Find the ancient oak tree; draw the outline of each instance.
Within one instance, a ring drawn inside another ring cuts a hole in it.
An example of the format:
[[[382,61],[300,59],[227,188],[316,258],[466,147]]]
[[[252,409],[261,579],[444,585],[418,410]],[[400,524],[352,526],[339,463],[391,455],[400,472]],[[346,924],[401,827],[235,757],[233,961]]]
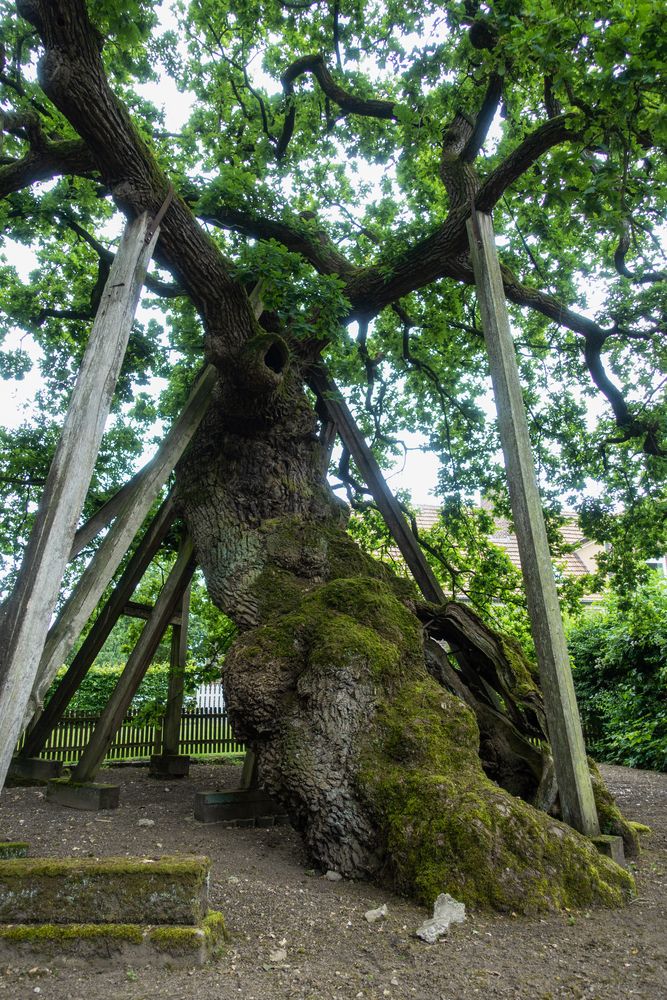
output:
[[[113,254],[105,226],[114,215],[156,214],[173,183],[175,196],[164,216],[147,289],[156,312],[135,325],[119,386],[116,413],[89,497],[91,513],[122,482],[146,427],[177,412],[198,370],[208,361],[219,371],[211,405],[176,472],[177,500],[213,601],[234,621],[240,633],[222,668],[235,731],[256,751],[260,782],[286,806],[317,863],[348,875],[381,878],[427,902],[445,890],[470,903],[520,910],[621,901],[631,890],[631,878],[560,822],[540,689],[519,644],[491,629],[464,605],[436,606],[359,548],[346,531],[348,511],[327,482],[331,436],[311,390],[313,366],[323,359],[348,394],[381,461],[400,451],[402,432],[419,431],[442,458],[441,491],[447,509],[460,513],[475,491],[499,490],[497,438],[481,404],[488,385],[466,226],[472,207],[494,216],[545,501],[566,495],[581,504],[589,532],[614,543],[606,568],[628,581],[665,530],[656,513],[664,451],[664,408],[657,376],[663,279],[656,232],[662,220],[661,12],[651,4],[488,3],[219,2],[117,4],[108,0],[21,0],[2,6],[0,214],[8,238],[31,246],[39,264],[28,283],[9,264],[3,268],[3,323],[28,330],[43,358],[42,420],[4,436],[2,487],[10,502],[2,542],[7,555],[20,548],[53,435]],[[480,605],[483,587],[445,548],[437,552],[442,580]],[[633,835],[594,775],[600,824],[634,844]],[[156,105],[160,83],[176,82],[188,110],[173,127]],[[354,502],[365,494],[345,450],[337,474]],[[32,361],[22,345],[3,356],[5,376],[21,375]],[[158,406],[141,388],[154,374],[169,380]],[[586,481],[605,481],[606,501],[583,502]],[[259,282],[265,311],[257,321],[247,292]],[[595,398],[596,421],[586,415],[587,398]]]

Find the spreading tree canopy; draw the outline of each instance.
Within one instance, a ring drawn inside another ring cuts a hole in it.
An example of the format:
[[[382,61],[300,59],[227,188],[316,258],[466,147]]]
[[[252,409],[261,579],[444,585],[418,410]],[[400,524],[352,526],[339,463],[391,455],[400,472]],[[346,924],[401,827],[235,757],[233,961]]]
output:
[[[360,553],[343,531],[346,514],[325,485],[327,457],[307,385],[310,366],[322,357],[348,393],[381,458],[397,454],[405,431],[419,431],[442,459],[439,490],[456,513],[475,492],[500,488],[496,436],[483,402],[489,386],[466,233],[471,207],[493,214],[545,499],[579,502],[589,534],[614,543],[610,567],[627,582],[638,561],[661,546],[660,471],[665,455],[665,406],[660,373],[664,277],[659,239],[664,220],[664,12],[651,2],[451,2],[177,2],[165,29],[157,3],[98,0],[21,0],[3,4],[0,88],[3,137],[0,210],[5,236],[37,254],[37,268],[26,283],[7,258],[2,273],[2,324],[27,331],[43,354],[39,417],[4,437],[2,484],[10,512],[3,527],[5,552],[20,546],[114,251],[107,224],[115,214],[157,213],[173,186],[146,292],[161,311],[134,329],[117,395],[115,423],[107,435],[88,502],[93,509],[123,478],[153,420],[174,415],[204,358],[220,370],[215,400],[177,474],[179,500],[213,599],[244,632],[225,661],[225,678],[239,733],[256,748],[262,782],[287,804],[317,861],[350,874],[390,875],[398,887],[430,900],[445,886],[469,901],[521,907],[619,898],[628,886],[614,866],[594,862],[589,847],[522,800],[556,811],[546,750],[531,751],[528,736],[544,735],[539,691],[519,651],[497,636],[484,684],[462,656],[457,673],[432,648],[425,661],[419,617],[437,636],[470,635],[476,624],[426,611],[405,586]],[[170,133],[146,85],[169,77],[192,101],[184,127]],[[20,347],[3,357],[4,375],[15,378],[32,363]],[[169,381],[157,404],[141,389],[154,375]],[[265,313],[257,323],[246,293],[259,283]],[[338,474],[355,490],[355,474],[344,454]],[[601,499],[584,500],[590,480],[605,484]]]

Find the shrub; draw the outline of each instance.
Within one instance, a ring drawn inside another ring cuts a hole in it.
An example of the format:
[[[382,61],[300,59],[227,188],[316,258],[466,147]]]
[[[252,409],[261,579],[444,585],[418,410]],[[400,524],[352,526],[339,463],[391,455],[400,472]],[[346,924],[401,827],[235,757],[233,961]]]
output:
[[[70,703],[68,711],[99,716],[105,707],[124,668],[124,664],[92,666]],[[142,715],[161,714],[166,702],[168,688],[169,666],[165,664],[154,664],[148,670],[132,702],[132,709],[141,710]],[[188,664],[185,673],[185,687],[186,695],[193,692],[202,679],[202,671],[192,664]],[[58,673],[47,698],[57,686],[66,669],[62,668]]]
[[[667,770],[667,586],[657,577],[629,596],[609,595],[599,609],[593,609],[570,629],[568,640],[574,668],[574,681],[589,751],[601,761],[663,771]]]

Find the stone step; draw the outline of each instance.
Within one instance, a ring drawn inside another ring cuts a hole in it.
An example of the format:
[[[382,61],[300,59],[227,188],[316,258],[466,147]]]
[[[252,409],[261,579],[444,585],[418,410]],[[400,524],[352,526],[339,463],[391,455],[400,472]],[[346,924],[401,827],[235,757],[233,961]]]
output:
[[[0,861],[0,924],[116,924],[197,925],[208,911],[209,858],[181,856],[156,859],[130,858],[110,858],[52,859],[22,858]]]
[[[109,961],[134,968],[146,965],[162,965],[173,968],[203,965],[207,960],[218,956],[227,937],[222,913],[210,911],[197,925],[149,926],[129,923],[83,924],[22,924],[0,925],[0,966],[27,968],[42,964],[51,966],[108,967]]]
[[[279,823],[287,823],[289,820],[283,809],[263,791],[257,788],[221,791],[199,792],[195,793],[194,813],[195,819],[203,823],[223,823],[236,826],[269,826]]]

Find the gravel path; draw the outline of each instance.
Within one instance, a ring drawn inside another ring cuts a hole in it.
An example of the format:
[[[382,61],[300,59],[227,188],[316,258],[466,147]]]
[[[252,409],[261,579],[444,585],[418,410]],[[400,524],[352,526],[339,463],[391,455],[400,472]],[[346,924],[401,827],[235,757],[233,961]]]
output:
[[[606,766],[602,771],[627,816],[653,827],[636,868],[639,897],[622,911],[584,911],[530,918],[473,912],[436,946],[415,940],[413,932],[429,913],[368,883],[330,882],[310,871],[297,834],[285,827],[268,830],[236,830],[198,824],[192,817],[193,791],[235,787],[241,774],[237,765],[194,765],[191,778],[167,783],[150,780],[144,768],[118,768],[99,777],[121,783],[121,805],[117,811],[97,814],[74,811],[45,802],[41,789],[27,788],[5,790],[0,801],[0,830],[7,839],[28,839],[32,856],[207,854],[212,860],[211,906],[224,912],[232,938],[221,959],[203,969],[175,971],[113,967],[104,972],[37,968],[23,974],[9,968],[0,974],[0,996],[12,1000],[218,1000],[413,1000],[467,1000],[471,998],[511,998],[515,1000],[553,1000],[559,998],[667,1000],[667,775]],[[389,907],[386,921],[368,925],[363,913],[384,903]],[[141,817],[154,820],[155,826],[137,825]]]

